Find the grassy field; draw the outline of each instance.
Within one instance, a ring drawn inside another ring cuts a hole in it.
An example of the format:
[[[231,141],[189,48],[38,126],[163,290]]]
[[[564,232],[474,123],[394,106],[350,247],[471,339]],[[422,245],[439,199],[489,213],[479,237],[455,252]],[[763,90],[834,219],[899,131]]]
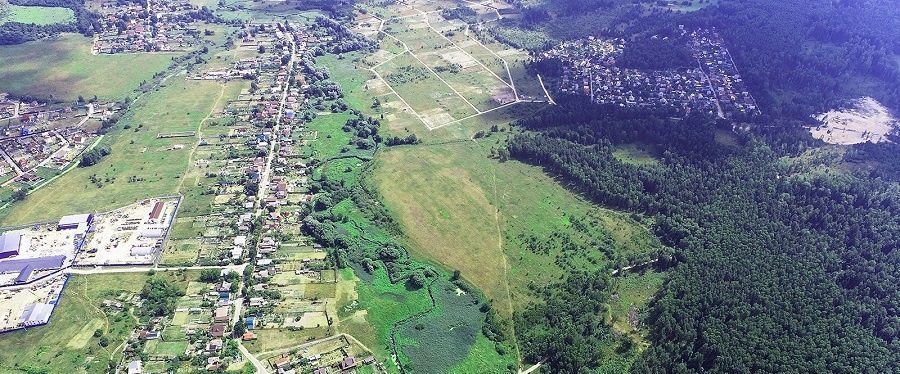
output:
[[[639,316],[647,311],[648,304],[662,285],[667,275],[663,272],[658,272],[651,269],[635,273],[629,273],[623,276],[614,278],[614,297],[610,300],[607,320],[617,332],[630,336],[637,341],[639,349],[644,349],[650,344],[646,342],[646,328],[641,324],[632,324],[629,320],[629,314],[633,313]]]
[[[228,87],[214,82],[186,81],[183,75],[176,75],[169,79],[165,86],[134,104],[133,115],[123,117],[117,128],[102,141],[111,148],[111,154],[95,165],[87,168],[76,168],[53,183],[33,193],[23,202],[12,206],[3,212],[2,223],[7,224],[32,222],[80,212],[104,211],[148,197],[176,194],[188,164],[188,156],[196,138],[172,138],[156,139],[159,132],[196,131],[199,123],[217,104],[218,99]],[[91,175],[101,182],[91,182]]]
[[[65,34],[55,38],[8,46],[0,46],[0,86],[3,91],[19,94],[72,100],[81,95],[87,98],[95,96],[105,99],[121,99],[131,94],[143,81],[151,79],[154,73],[164,70],[169,65],[174,54],[157,53],[143,54],[92,55],[90,51],[92,39],[76,34]]]
[[[465,278],[479,287],[501,310],[510,315],[515,306],[527,303],[527,284],[531,281],[549,281],[561,274],[561,270],[554,262],[553,254],[544,255],[532,253],[521,246],[519,235],[543,237],[561,230],[572,231],[572,217],[593,217],[610,234],[621,252],[639,252],[659,247],[659,243],[642,227],[626,215],[593,207],[561,186],[537,168],[514,161],[502,162],[489,158],[491,147],[497,147],[498,137],[459,143],[393,148],[383,153],[376,170],[375,180],[388,207],[400,221],[413,249],[420,257],[433,260],[448,268],[460,270]]]
[[[54,373],[73,372],[106,373],[109,361],[117,362],[121,351],[120,344],[125,340],[137,323],[135,319],[123,313],[111,317],[98,307],[104,299],[114,299],[122,293],[139,293],[148,277],[143,273],[127,273],[125,274],[79,275],[71,278],[49,325],[6,334],[0,340],[0,372],[41,372]],[[109,341],[108,347],[101,347],[93,334],[96,329],[102,330]],[[183,285],[187,285],[186,278],[172,273],[155,275],[166,277]]]
[[[68,8],[60,7],[29,6],[9,5],[4,8],[4,4],[0,4],[0,24],[8,22],[17,22],[27,24],[48,25],[60,23],[68,23],[75,21],[75,15],[73,10]]]

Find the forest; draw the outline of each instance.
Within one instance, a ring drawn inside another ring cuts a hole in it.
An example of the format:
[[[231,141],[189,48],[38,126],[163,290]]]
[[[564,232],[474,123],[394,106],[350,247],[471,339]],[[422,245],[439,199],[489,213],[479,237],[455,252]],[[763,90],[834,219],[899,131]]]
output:
[[[675,372],[892,372],[900,360],[900,189],[891,181],[865,174],[815,175],[782,161],[795,148],[779,146],[794,135],[738,133],[738,145],[716,142],[717,125],[711,118],[672,119],[594,109],[570,102],[518,123],[526,132],[511,138],[508,147],[511,157],[538,166],[599,205],[652,216],[654,233],[676,252],[668,264],[671,276],[657,296],[647,318],[651,328],[651,348],[644,352],[631,371],[642,373]],[[583,293],[584,287],[559,286],[550,291],[539,290],[545,302],[521,313],[529,327],[519,333],[526,358],[545,358],[553,371],[576,372],[595,368],[597,359],[589,346],[608,329],[580,319],[597,311],[596,303],[610,296],[604,293]],[[616,145],[636,142],[655,146],[659,165],[637,166],[618,161],[611,152]],[[553,336],[566,336],[566,342],[554,341]],[[549,309],[566,313],[544,313]]]

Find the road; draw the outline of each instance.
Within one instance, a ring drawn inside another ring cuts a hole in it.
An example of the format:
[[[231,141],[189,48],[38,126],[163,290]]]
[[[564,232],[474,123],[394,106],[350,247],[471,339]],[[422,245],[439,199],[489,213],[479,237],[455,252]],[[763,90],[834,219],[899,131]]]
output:
[[[238,347],[243,356],[244,356],[253,364],[256,369],[256,374],[267,374],[269,373],[264,364],[261,362],[241,344],[239,342]]]
[[[83,275],[96,274],[133,273],[147,272],[152,271],[162,272],[166,271],[189,270],[220,269],[228,269],[242,273],[247,264],[240,265],[216,266],[200,266],[178,267],[139,266],[129,267],[103,267],[101,266],[89,268],[85,268],[71,267],[65,270],[67,274],[79,274]]]
[[[290,84],[293,73],[296,56],[296,42],[293,35],[289,33],[290,37],[291,53],[291,58],[287,65],[287,74],[284,88],[273,128],[266,160],[265,166],[260,177],[256,199],[259,205],[257,206],[256,217],[260,217],[265,210],[265,197],[268,190],[269,180],[271,176],[272,163],[275,156],[275,145],[280,133],[280,126],[290,89]],[[254,366],[258,374],[268,374],[267,370],[263,364],[243,346],[242,341],[238,339],[238,346],[243,356],[249,360]],[[234,318],[239,319],[239,315],[241,306],[237,306]],[[243,268],[241,268],[241,280],[243,283]],[[260,241],[257,241],[257,251],[258,247]],[[240,299],[242,304],[244,299]]]

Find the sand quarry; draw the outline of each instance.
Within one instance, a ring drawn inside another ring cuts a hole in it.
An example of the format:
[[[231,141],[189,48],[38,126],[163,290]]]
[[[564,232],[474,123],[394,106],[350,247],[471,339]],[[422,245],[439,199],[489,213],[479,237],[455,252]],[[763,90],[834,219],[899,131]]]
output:
[[[847,145],[868,142],[876,143],[888,141],[887,135],[899,126],[897,119],[892,116],[889,110],[876,100],[870,97],[862,97],[851,102],[847,107],[812,116],[822,124],[810,129],[812,136],[831,144],[840,144]]]

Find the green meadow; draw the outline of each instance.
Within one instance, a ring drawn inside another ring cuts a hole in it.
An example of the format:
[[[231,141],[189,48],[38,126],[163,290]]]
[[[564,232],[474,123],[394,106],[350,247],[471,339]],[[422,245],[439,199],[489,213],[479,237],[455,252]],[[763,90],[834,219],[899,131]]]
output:
[[[31,6],[7,5],[4,10],[4,5],[0,4],[0,24],[8,22],[16,22],[26,24],[48,25],[60,23],[68,23],[75,20],[75,15],[73,10],[68,8],[60,7]]]
[[[0,91],[32,96],[49,97],[64,100],[73,100],[81,96],[88,98],[96,96],[102,99],[119,100],[129,96],[144,81],[149,81],[155,73],[162,71],[171,64],[171,59],[177,54],[165,53],[101,55],[91,55],[91,47],[92,39],[76,34],[64,34],[54,38],[7,46],[0,46]]]
[[[164,86],[135,103],[129,114],[123,117],[113,131],[106,135],[102,142],[110,147],[111,153],[97,164],[89,167],[76,168],[45,187],[34,191],[25,201],[14,205],[3,211],[2,224],[9,224],[33,222],[75,213],[105,211],[152,196],[171,195],[179,192],[179,186],[187,168],[191,149],[197,141],[196,137],[158,139],[157,135],[163,132],[196,131],[200,122],[218,105],[220,94],[228,87],[215,82],[201,82],[185,80],[182,74],[171,77]]]

